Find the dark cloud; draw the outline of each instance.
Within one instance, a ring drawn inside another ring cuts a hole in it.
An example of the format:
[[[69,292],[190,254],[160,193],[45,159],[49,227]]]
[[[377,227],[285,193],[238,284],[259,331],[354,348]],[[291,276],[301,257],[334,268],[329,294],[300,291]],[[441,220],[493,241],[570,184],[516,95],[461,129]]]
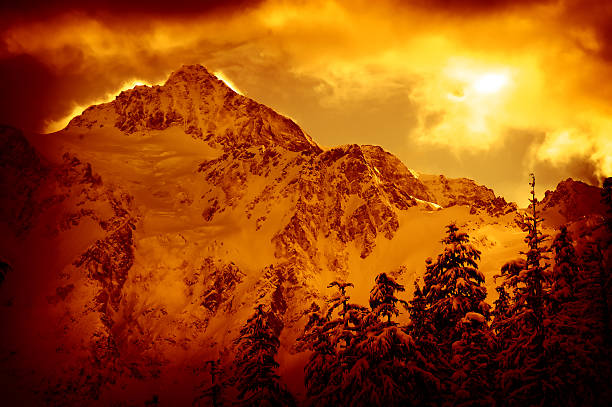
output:
[[[554,165],[547,161],[544,161],[536,163],[533,170],[538,178],[538,182],[546,188],[552,190],[560,180],[570,177],[575,180],[579,180],[595,186],[601,186],[602,180],[597,175],[597,164],[589,157],[591,156],[581,156],[573,157],[566,163],[558,165]]]
[[[82,46],[63,46],[52,51],[54,58],[62,62],[58,67],[48,62],[46,54],[30,55],[25,53],[17,54],[8,54],[0,60],[0,124],[6,124],[31,132],[43,132],[48,122],[63,118],[77,106],[85,107],[108,94],[115,93],[126,80],[137,79],[152,83],[163,82],[169,73],[177,69],[184,64],[207,63],[219,47],[229,53],[237,45],[230,42],[215,45],[203,39],[195,43],[194,49],[176,48],[170,51],[160,51],[154,48],[140,47],[118,55],[110,60],[84,55]]]
[[[596,37],[599,48],[593,52],[607,62],[612,62],[612,2],[607,0],[568,0],[564,5],[564,20],[567,25],[577,27],[583,29],[592,29]]]
[[[204,13],[214,13],[237,12],[256,5],[262,2],[261,0],[181,0],[174,1],[156,0],[132,0],[128,1],[116,0],[99,0],[90,2],[78,0],[57,0],[53,1],[43,0],[22,0],[18,1],[8,1],[0,3],[0,14],[6,18],[19,19],[43,18],[68,12],[79,12],[96,16],[104,15],[127,16],[140,16],[160,15],[165,16],[188,15]]]
[[[58,78],[43,64],[33,57],[28,55],[16,55],[0,60],[0,96],[0,123],[30,130],[41,128],[44,118],[54,115],[50,112],[56,105],[54,98],[58,85]]]
[[[559,3],[559,0],[416,0],[409,2],[396,1],[396,5],[408,5],[421,7],[432,11],[436,10],[462,14],[481,14],[494,12],[498,12],[504,10],[528,7],[538,5]]]

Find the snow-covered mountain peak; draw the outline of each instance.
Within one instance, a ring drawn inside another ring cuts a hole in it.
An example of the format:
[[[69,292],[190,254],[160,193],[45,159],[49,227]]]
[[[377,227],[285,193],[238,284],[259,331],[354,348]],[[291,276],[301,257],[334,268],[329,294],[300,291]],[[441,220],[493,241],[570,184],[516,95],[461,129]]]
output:
[[[79,132],[98,131],[103,128],[114,127],[126,134],[145,134],[174,127],[180,128],[191,137],[205,141],[214,148],[220,148],[226,151],[237,147],[266,146],[278,146],[290,151],[322,151],[295,122],[269,108],[235,92],[200,65],[187,65],[172,74],[163,86],[139,86],[122,92],[110,103],[92,106],[70,122],[67,128],[68,132]]]
[[[199,64],[195,64],[193,65],[184,65],[176,71],[173,72],[166,81],[165,85],[181,83],[195,83],[209,81],[213,83],[217,83],[227,88],[227,86],[214,75],[208,71],[205,67]]]

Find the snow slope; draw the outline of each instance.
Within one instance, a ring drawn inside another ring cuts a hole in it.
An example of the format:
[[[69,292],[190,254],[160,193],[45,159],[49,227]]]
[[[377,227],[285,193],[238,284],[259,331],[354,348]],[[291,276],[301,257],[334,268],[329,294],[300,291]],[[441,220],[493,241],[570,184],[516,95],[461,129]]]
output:
[[[523,248],[520,211],[485,187],[468,180],[412,173],[400,160],[376,146],[346,145],[324,150],[289,119],[233,91],[200,66],[185,66],[173,74],[163,86],[140,86],[120,94],[113,102],[91,107],[56,134],[24,136],[14,129],[2,128],[2,259],[13,268],[0,288],[0,323],[11,333],[1,338],[0,367],[17,401],[29,396],[33,402],[67,400],[70,405],[96,400],[105,405],[118,400],[141,405],[155,394],[165,403],[191,405],[200,383],[208,381],[205,360],[220,358],[230,374],[235,337],[258,303],[276,314],[275,327],[281,338],[280,373],[293,392],[300,395],[305,355],[294,351],[293,342],[303,328],[305,314],[313,304],[321,306],[332,291],[325,287],[338,277],[353,282],[352,299],[365,305],[376,274],[388,271],[406,286],[409,299],[414,280],[423,274],[425,259],[439,253],[445,225],[453,221],[468,232],[482,252],[481,270],[485,273],[491,301],[495,292],[492,276]]]

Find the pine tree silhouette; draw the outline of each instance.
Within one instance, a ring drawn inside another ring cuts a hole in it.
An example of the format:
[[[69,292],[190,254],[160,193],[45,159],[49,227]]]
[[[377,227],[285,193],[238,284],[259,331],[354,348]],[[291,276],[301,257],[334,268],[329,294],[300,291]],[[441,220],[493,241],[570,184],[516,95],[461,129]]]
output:
[[[552,274],[551,300],[558,304],[575,298],[575,294],[577,279],[580,272],[579,260],[573,245],[571,236],[568,231],[565,225],[561,227],[560,232],[555,238],[552,244],[552,248],[554,252],[554,264]]]

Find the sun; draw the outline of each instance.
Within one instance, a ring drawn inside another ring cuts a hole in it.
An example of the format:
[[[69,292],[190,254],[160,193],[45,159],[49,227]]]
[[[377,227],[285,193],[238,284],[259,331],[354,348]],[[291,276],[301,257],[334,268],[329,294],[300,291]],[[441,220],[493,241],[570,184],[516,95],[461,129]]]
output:
[[[474,90],[479,93],[484,94],[489,94],[498,92],[508,84],[509,80],[508,76],[506,74],[496,73],[487,73],[476,78],[472,85]]]

